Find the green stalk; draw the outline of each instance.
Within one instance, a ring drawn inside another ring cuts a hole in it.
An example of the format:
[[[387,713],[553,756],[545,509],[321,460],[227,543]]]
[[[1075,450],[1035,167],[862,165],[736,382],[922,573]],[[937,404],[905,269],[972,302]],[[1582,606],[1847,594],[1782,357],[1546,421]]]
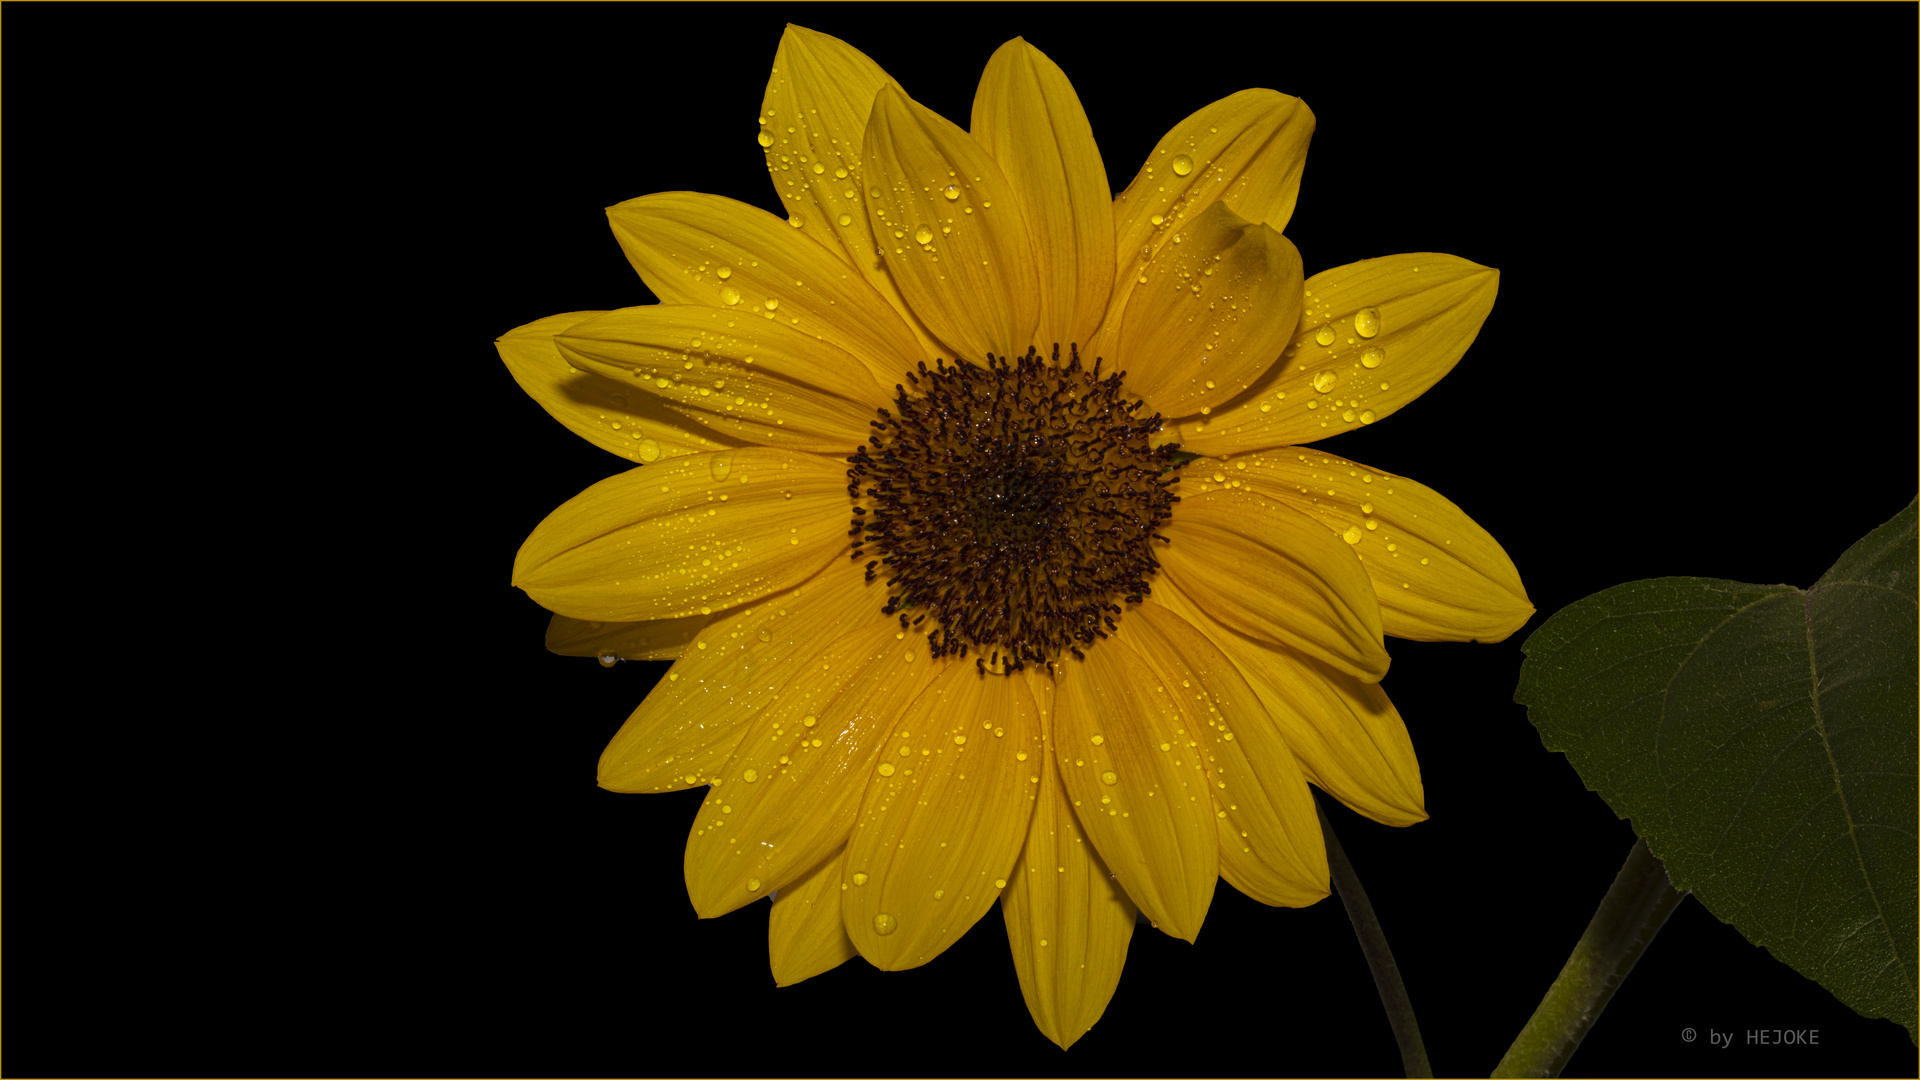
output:
[[[1417,1021],[1397,966],[1374,911],[1324,811],[1315,799],[1328,855],[1332,887],[1342,900],[1370,969],[1401,1054],[1406,1075],[1411,1078],[1429,1078],[1433,1076]]]
[[[1663,864],[1638,840],[1569,959],[1533,1015],[1491,1075],[1495,1077],[1558,1077],[1606,1005],[1686,894],[1674,890]]]

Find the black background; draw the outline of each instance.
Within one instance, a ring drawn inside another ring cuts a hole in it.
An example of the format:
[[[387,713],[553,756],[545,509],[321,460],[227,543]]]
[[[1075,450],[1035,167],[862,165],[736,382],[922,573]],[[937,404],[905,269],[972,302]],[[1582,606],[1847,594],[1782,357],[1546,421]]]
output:
[[[997,911],[927,967],[884,974],[859,961],[779,991],[767,971],[765,906],[697,921],[682,887],[681,853],[699,793],[623,797],[594,788],[596,755],[666,665],[600,666],[542,650],[547,615],[507,583],[514,550],[552,507],[627,465],[574,437],[518,391],[491,339],[546,314],[651,303],[608,231],[602,208],[655,190],[707,190],[776,210],[752,122],[786,20],[839,36],[867,52],[920,101],[964,125],[979,72],[999,43],[1023,35],[1073,78],[1118,191],[1170,125],[1248,85],[1303,96],[1319,119],[1290,236],[1311,272],[1402,250],[1448,252],[1502,270],[1499,301],[1454,373],[1389,421],[1337,436],[1326,449],[1435,487],[1501,539],[1541,615],[1500,645],[1392,642],[1391,693],[1419,751],[1431,821],[1398,831],[1336,809],[1334,821],[1385,925],[1440,1074],[1487,1074],[1538,1002],[1633,843],[1633,834],[1539,738],[1512,697],[1526,634],[1561,606],[1624,580],[1685,574],[1804,586],[1915,495],[1912,8],[1516,9],[1017,5],[251,10],[247,50],[212,50],[171,23],[121,27],[127,57],[147,30],[178,48],[109,127],[210,157],[187,212],[245,216],[250,258],[226,268],[232,295],[277,276],[271,319],[326,359],[290,373],[253,338],[216,350],[264,380],[292,377],[331,414],[322,449],[295,438],[270,443],[300,475],[337,560],[313,571],[313,662],[258,709],[193,832],[117,840],[166,883],[84,906],[95,921],[15,952],[11,1073],[76,1071],[40,1031],[77,1014],[103,1023],[80,1067],[102,1072],[544,1074],[1398,1074],[1400,1061],[1338,900],[1297,911],[1262,908],[1223,884],[1194,946],[1139,928],[1115,1000],[1092,1032],[1064,1055],[1027,1018]],[[1860,1017],[1688,899],[1589,1035],[1567,1075],[1913,1075],[1916,1052],[1897,1024]],[[1747,1030],[1818,1029],[1818,1046],[1746,1046]],[[18,875],[14,912],[59,917]],[[36,17],[12,9],[17,50]]]

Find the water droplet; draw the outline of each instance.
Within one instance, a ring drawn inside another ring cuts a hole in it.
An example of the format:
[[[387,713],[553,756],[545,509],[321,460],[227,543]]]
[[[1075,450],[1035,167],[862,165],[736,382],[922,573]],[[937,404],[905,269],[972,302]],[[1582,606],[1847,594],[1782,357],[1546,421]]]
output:
[[[958,199],[960,193],[957,185],[949,184],[943,190],[942,195],[949,201],[954,201]]]
[[[1116,785],[1118,778],[1116,773],[1112,771],[1107,771],[1102,773],[1101,780],[1108,785]]]
[[[818,720],[816,716],[809,715],[802,720],[803,726],[810,727],[814,726]]]
[[[875,914],[873,921],[874,932],[883,936],[891,934],[895,929],[897,924],[893,915],[885,913]]]
[[[661,456],[661,446],[651,438],[641,439],[638,450],[641,461],[649,463],[655,461]]]
[[[777,298],[769,298],[764,301],[763,307],[768,311],[778,310],[779,302]]]
[[[1329,328],[1322,328],[1315,336],[1316,342],[1322,346],[1331,346],[1335,339],[1335,333]]]
[[[816,162],[812,167],[812,172],[816,175],[823,175],[825,171],[825,168],[823,164]]]
[[[1095,745],[1103,745],[1105,740],[1103,736],[1097,734],[1091,737],[1091,742]]]
[[[1363,534],[1361,530],[1358,526],[1350,526],[1342,535],[1344,540],[1350,544],[1358,544]]]
[[[1172,169],[1176,175],[1183,176],[1189,175],[1193,171],[1194,163],[1190,155],[1180,154],[1173,159],[1171,165]]]
[[[746,783],[754,783],[758,778],[757,770],[752,769],[747,769],[743,771],[742,778]]]
[[[1372,410],[1366,410],[1360,413],[1360,421],[1364,424],[1370,424],[1376,420],[1376,413]]]
[[[748,892],[756,892],[761,888],[762,884],[761,879],[756,877],[750,879],[745,887]]]
[[[843,214],[838,217],[838,224],[843,227],[851,226],[852,220],[851,215]]]
[[[763,147],[771,147],[774,141],[773,136],[769,132],[762,130],[757,135],[757,143]]]
[[[763,629],[758,632],[758,639],[763,642],[771,642],[771,632],[765,629]]]
[[[963,735],[956,735],[953,740],[956,745],[964,745],[966,741],[966,737]]]
[[[732,452],[715,454],[710,463],[710,471],[714,480],[724,480],[730,472],[733,459]]]
[[[1376,346],[1367,348],[1362,354],[1361,361],[1366,368],[1377,368],[1384,362],[1385,356],[1384,350]]]
[[[731,286],[723,286],[719,291],[719,296],[723,303],[730,306],[738,304],[742,296],[737,289]]]
[[[917,229],[914,235],[916,242],[925,245],[930,243],[934,235],[931,229],[925,225],[921,225]]]
[[[722,265],[717,268],[715,272],[717,277],[723,280],[730,278],[734,271],[730,266]]]
[[[1006,879],[996,879],[995,884],[996,888],[1005,888],[1007,884]]]
[[[792,227],[797,229],[803,227],[804,221],[802,217],[796,214],[789,217],[788,222]]]
[[[1376,519],[1368,518],[1365,522],[1365,527],[1370,531],[1378,530],[1378,523]]]
[[[882,189],[878,186],[872,186],[869,190],[869,196],[874,199],[880,199],[884,193]]]
[[[1354,328],[1361,337],[1370,338],[1376,336],[1380,328],[1380,316],[1377,308],[1368,307],[1362,309],[1354,315]]]
[[[847,178],[849,174],[845,167],[835,169],[835,174],[836,178],[843,179]]]
[[[864,886],[869,879],[867,874],[863,872],[856,872],[852,877],[853,884],[857,886]]]
[[[1339,378],[1335,372],[1329,370],[1322,372],[1315,376],[1312,384],[1318,392],[1325,393],[1331,390]]]
[[[601,666],[609,669],[618,663],[620,658],[615,654],[611,652],[603,652],[598,655],[598,660]]]
[[[1363,502],[1361,505],[1362,514],[1372,514],[1374,511],[1374,506],[1369,502]]]
[[[895,767],[890,763],[882,763],[877,770],[882,777],[889,777],[893,775],[895,771]]]
[[[1343,420],[1349,423],[1354,422],[1358,416],[1353,409],[1347,409],[1343,414]]]

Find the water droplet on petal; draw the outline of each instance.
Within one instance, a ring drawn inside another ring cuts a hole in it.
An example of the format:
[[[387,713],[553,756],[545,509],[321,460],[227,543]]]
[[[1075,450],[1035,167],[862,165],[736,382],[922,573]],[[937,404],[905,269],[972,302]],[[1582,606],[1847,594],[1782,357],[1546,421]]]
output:
[[[1357,526],[1350,526],[1342,535],[1344,540],[1350,544],[1358,544],[1363,535],[1361,529]]]
[[[733,459],[732,452],[725,452],[714,455],[710,463],[710,471],[714,480],[724,480],[730,472]]]
[[[843,227],[851,226],[852,220],[851,215],[843,214],[838,217],[838,224]]]
[[[611,652],[603,652],[598,655],[598,660],[601,666],[607,668],[613,667],[618,663],[620,658],[615,654]]]
[[[730,266],[722,265],[717,268],[715,272],[717,277],[723,280],[730,278],[733,274],[733,270]]]
[[[1376,346],[1367,348],[1362,354],[1361,361],[1366,368],[1378,368],[1384,361],[1385,357],[1384,350]]]
[[[960,193],[957,185],[949,184],[943,190],[942,195],[949,201],[954,201],[958,199]]]
[[[1315,336],[1316,342],[1322,346],[1331,346],[1335,339],[1335,333],[1329,328],[1322,328]]]
[[[643,462],[651,463],[661,457],[661,447],[655,440],[649,438],[641,440],[639,447],[639,456]]]
[[[1354,315],[1354,328],[1361,337],[1371,338],[1377,335],[1380,329],[1380,319],[1378,309],[1369,307],[1361,310]]]
[[[1326,393],[1336,384],[1338,377],[1335,372],[1329,370],[1322,372],[1315,376],[1313,383],[1314,388],[1319,392]]]
[[[1177,156],[1172,160],[1171,167],[1175,174],[1181,176],[1189,175],[1193,171],[1194,163],[1190,155],[1182,154]]]
[[[1101,779],[1105,784],[1112,785],[1117,784],[1118,777],[1116,773],[1112,771],[1107,771],[1102,773]]]
[[[890,763],[882,763],[877,770],[882,777],[889,777],[893,775],[895,771],[895,767]]]
[[[929,244],[933,238],[933,232],[927,225],[920,225],[913,236],[917,242],[923,245]]]
[[[757,771],[752,769],[747,769],[743,771],[742,778],[746,783],[752,783],[756,781],[758,777]]]
[[[893,915],[885,913],[875,914],[873,921],[874,932],[883,936],[891,934],[895,929],[897,924]]]
[[[789,217],[788,221],[791,226],[797,229],[803,227],[804,221],[802,217],[796,214]]]
[[[852,877],[853,884],[857,886],[864,886],[869,879],[867,874],[863,872],[856,872]]]
[[[723,286],[719,291],[719,296],[723,303],[730,306],[738,304],[742,296],[737,289],[731,286]]]
[[[763,147],[771,147],[774,141],[773,136],[769,132],[762,130],[757,135],[757,143]]]
[[[1376,413],[1372,410],[1366,410],[1360,413],[1360,421],[1364,424],[1370,424],[1376,420]]]

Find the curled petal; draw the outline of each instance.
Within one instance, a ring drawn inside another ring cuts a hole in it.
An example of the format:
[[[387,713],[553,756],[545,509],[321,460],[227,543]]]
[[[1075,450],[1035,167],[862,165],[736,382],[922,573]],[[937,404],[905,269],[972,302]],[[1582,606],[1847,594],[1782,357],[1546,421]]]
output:
[[[1179,417],[1220,406],[1263,376],[1290,339],[1300,311],[1303,275],[1300,256],[1294,245],[1271,226],[1242,219],[1223,203],[1215,203],[1180,231],[1184,242],[1166,247],[1140,273],[1148,279],[1131,293],[1113,360],[1127,373],[1126,388],[1164,416]]]

